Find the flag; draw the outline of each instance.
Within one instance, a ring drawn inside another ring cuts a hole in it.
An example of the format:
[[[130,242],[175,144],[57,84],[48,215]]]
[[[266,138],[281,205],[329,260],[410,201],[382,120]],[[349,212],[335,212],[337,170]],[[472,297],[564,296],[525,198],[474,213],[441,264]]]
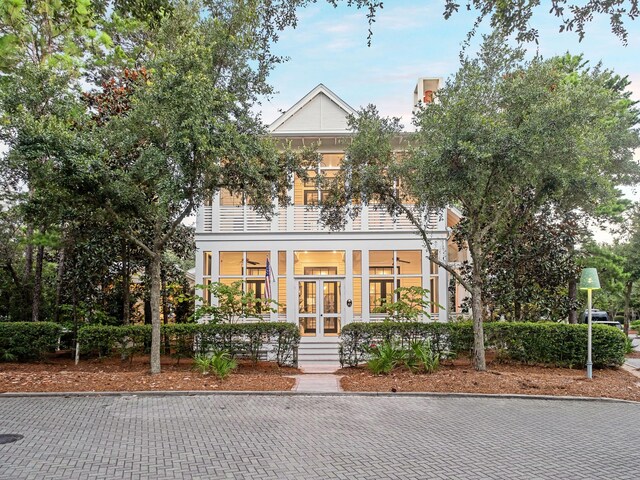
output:
[[[272,280],[275,280],[271,267],[270,262],[268,256],[266,260],[265,283],[265,290],[266,298],[268,299],[272,299],[272,293],[271,284]]]

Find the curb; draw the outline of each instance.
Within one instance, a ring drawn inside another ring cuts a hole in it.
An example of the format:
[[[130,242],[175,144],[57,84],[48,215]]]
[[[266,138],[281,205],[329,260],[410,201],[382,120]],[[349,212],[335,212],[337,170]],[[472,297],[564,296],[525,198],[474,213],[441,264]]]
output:
[[[204,391],[133,391],[119,392],[115,391],[101,392],[8,392],[0,393],[0,398],[36,398],[59,397],[69,398],[86,397],[166,397],[189,396],[273,396],[277,397],[300,396],[364,397],[407,397],[430,398],[482,398],[505,399],[534,400],[569,401],[592,402],[623,403],[640,405],[640,402],[629,400],[601,397],[563,396],[539,395],[508,394],[455,393],[431,392],[315,392],[276,391]]]

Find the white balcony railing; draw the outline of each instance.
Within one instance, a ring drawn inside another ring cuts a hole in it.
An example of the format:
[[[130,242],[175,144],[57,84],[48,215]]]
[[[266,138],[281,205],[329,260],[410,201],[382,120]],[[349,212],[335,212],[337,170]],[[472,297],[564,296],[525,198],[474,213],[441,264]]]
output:
[[[330,231],[319,223],[320,215],[318,210],[299,205],[279,208],[273,220],[267,220],[249,206],[204,206],[199,209],[197,227],[199,232],[205,233],[244,232],[313,232]],[[416,229],[407,218],[401,215],[396,218],[391,217],[386,211],[369,208],[364,208],[360,215],[347,223],[345,231],[412,231]],[[427,229],[432,230],[445,230],[444,219],[439,214],[433,214],[428,218]]]

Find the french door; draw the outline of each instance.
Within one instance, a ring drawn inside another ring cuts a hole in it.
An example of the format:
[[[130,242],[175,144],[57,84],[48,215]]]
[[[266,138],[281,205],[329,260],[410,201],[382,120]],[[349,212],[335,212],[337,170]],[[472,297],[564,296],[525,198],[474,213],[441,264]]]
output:
[[[340,333],[343,313],[342,302],[343,294],[342,290],[343,284],[342,280],[321,279],[297,280],[298,290],[298,320],[301,336],[306,337],[337,337]]]

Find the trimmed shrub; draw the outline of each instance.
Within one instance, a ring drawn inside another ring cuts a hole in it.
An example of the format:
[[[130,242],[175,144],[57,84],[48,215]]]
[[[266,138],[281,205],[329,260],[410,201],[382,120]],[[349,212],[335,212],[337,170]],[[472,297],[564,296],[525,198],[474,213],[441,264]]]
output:
[[[0,361],[21,361],[39,359],[46,353],[56,349],[62,330],[61,326],[52,322],[0,322]]]
[[[570,367],[585,364],[587,355],[587,326],[552,323],[522,323],[488,322],[484,324],[485,345],[488,350],[495,350],[501,359],[530,364],[543,364]],[[449,323],[395,323],[391,322],[371,323],[360,323],[356,322],[343,327],[339,351],[341,365],[355,366],[368,359],[367,348],[373,343],[393,341],[407,347],[414,341],[430,341],[432,350],[440,357],[471,353],[473,345],[473,328],[471,322]],[[625,346],[625,334],[618,329],[604,325],[593,325],[593,362],[596,367],[618,366],[624,362]]]
[[[297,348],[301,337],[295,324],[280,322],[257,322],[253,323],[219,324],[170,324],[161,326],[162,335],[168,337],[172,354],[178,358],[191,357],[197,354],[207,354],[214,351],[228,351],[232,357],[247,357],[256,362],[261,358],[275,361],[280,365],[294,365],[297,361]],[[108,355],[118,352],[123,355],[128,356],[145,352],[151,341],[151,325],[130,325],[128,326],[87,326],[80,329],[78,336],[82,352],[103,355]]]

